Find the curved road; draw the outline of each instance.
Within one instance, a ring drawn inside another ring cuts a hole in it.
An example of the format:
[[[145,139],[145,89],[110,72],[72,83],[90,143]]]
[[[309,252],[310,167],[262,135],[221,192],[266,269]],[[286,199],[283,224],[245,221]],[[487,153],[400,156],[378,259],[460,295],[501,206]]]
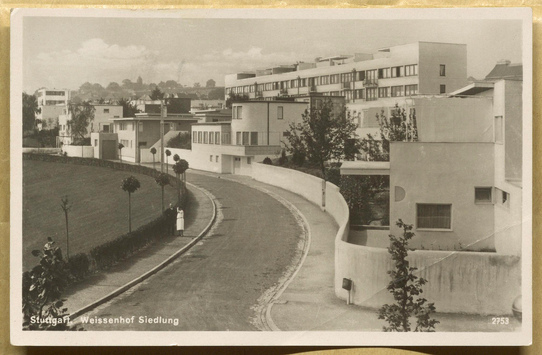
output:
[[[257,330],[256,312],[254,307],[258,305],[258,299],[270,288],[277,283],[286,270],[296,262],[300,252],[299,246],[302,230],[289,210],[276,200],[264,193],[241,184],[218,178],[199,174],[187,173],[189,182],[205,188],[216,197],[218,211],[216,224],[205,238],[186,254],[158,273],[126,293],[96,309],[86,316],[93,317],[135,317],[135,324],[82,324],[86,330],[147,330],[238,331]],[[177,318],[180,324],[139,324],[138,318],[145,317]]]

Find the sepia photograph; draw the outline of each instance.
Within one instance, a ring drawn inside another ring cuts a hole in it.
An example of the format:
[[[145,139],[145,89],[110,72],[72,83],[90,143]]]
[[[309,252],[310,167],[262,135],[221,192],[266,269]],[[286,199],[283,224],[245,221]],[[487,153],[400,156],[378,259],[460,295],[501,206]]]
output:
[[[11,13],[11,247],[10,332],[13,345],[525,345],[532,342],[532,11],[527,8],[480,8],[476,9],[176,10],[16,9]]]

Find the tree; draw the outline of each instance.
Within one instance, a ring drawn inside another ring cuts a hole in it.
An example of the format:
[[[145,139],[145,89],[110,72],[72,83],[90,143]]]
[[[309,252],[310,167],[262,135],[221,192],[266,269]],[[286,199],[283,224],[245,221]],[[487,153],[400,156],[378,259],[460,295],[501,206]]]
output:
[[[122,88],[128,90],[132,90],[134,87],[134,83],[129,79],[124,79],[122,82]]]
[[[303,155],[310,161],[318,166],[321,171],[323,177],[327,182],[327,175],[325,165],[327,161],[334,160],[338,162],[345,158],[345,148],[349,140],[353,140],[355,145],[357,136],[355,132],[357,127],[349,113],[344,106],[338,115],[334,115],[334,108],[331,100],[325,100],[320,108],[314,108],[305,111],[302,115],[302,122],[298,123],[290,123],[287,138],[289,144],[286,149],[293,154]]]
[[[169,185],[169,175],[165,173],[160,173],[155,179],[156,183],[161,187],[162,197],[162,213],[164,210],[164,188],[168,183]]]
[[[140,182],[133,176],[129,176],[129,177],[124,179],[122,182],[122,186],[121,186],[124,191],[128,192],[129,200],[129,232],[131,232],[131,194],[135,192],[136,190],[140,188]]]
[[[408,257],[408,242],[415,235],[411,231],[413,226],[405,224],[400,218],[396,225],[403,230],[403,235],[398,238],[392,235],[389,236],[390,240],[390,247],[388,247],[388,251],[394,263],[394,269],[388,272],[391,278],[391,280],[387,287],[388,291],[392,294],[396,303],[391,305],[387,304],[383,305],[379,311],[378,319],[383,319],[390,325],[382,327],[384,331],[389,332],[395,331],[400,332],[406,332],[411,331],[411,326],[410,319],[413,315],[416,319],[416,326],[414,331],[419,332],[431,332],[435,331],[435,325],[439,323],[437,320],[431,319],[430,315],[436,311],[433,303],[427,303],[426,299],[418,296],[423,292],[423,286],[428,281],[413,274],[418,268],[410,267],[409,262],[406,258]]]
[[[153,169],[155,169],[155,155],[157,151],[156,152],[156,148],[152,147],[150,150],[150,151],[153,156]]]
[[[216,86],[216,82],[212,79],[209,79],[206,83],[206,87],[209,88],[214,88]]]
[[[120,161],[122,164],[122,150],[124,147],[125,146],[121,143],[118,144],[119,156]]]
[[[131,103],[129,99],[125,98],[122,98],[118,100],[118,104],[122,106],[123,108],[123,117],[135,117],[135,114],[141,112],[135,105]]]
[[[122,89],[120,85],[118,83],[114,82],[110,82],[107,87],[106,89],[110,91],[120,91]]]
[[[80,86],[79,91],[80,94],[86,94],[91,92],[93,87],[92,88],[92,84],[89,82],[85,82]]]
[[[400,108],[397,103],[391,112],[391,116],[389,120],[385,116],[383,111],[376,116],[380,129],[380,139],[378,140],[370,134],[361,140],[360,150],[364,152],[368,161],[389,161],[389,150],[390,142],[395,141],[417,141],[418,137],[417,131],[415,114],[411,114],[407,119],[406,111],[404,108]]]
[[[199,82],[195,82],[193,85],[194,88],[201,88],[201,84]]]
[[[69,104],[68,108],[70,113],[71,118],[67,122],[67,123],[72,135],[75,139],[79,139],[80,141],[84,141],[85,136],[88,132],[88,128],[90,124],[94,119],[95,107],[87,101],[80,104]]]
[[[233,101],[234,102],[240,102],[249,101],[249,96],[245,94],[236,94],[232,92],[230,92],[227,100],[226,101],[226,107],[231,109]]]
[[[40,258],[40,262],[30,271],[24,272],[22,277],[23,285],[22,294],[23,330],[75,330],[75,327],[68,325],[69,319],[68,309],[63,307],[65,299],[60,298],[68,283],[69,274],[60,248],[55,246],[55,242],[51,238],[47,238],[47,242],[41,251],[37,250],[32,251],[33,256]]]
[[[153,100],[160,100],[164,98],[164,94],[158,87],[151,91],[150,98]]]
[[[68,213],[72,206],[69,202],[68,200],[68,196],[67,195],[63,197],[62,196],[60,205],[65,214],[66,234],[66,255],[67,261],[69,258],[69,234]]]
[[[373,220],[373,216],[371,208],[371,203],[375,198],[378,193],[383,191],[389,184],[389,176],[372,175],[368,176],[350,175],[343,175],[340,180],[340,192],[349,207],[351,223],[355,224],[368,225]]]
[[[208,99],[211,100],[224,100],[225,97],[224,92],[224,88],[215,88],[211,90],[210,90],[208,94]]]
[[[37,99],[35,95],[30,95],[23,92],[23,99],[22,97],[23,105],[23,131],[30,131],[35,128],[36,120],[36,114],[40,112],[38,105]]]
[[[174,172],[175,171],[177,177],[178,197],[178,201],[180,205],[180,176],[181,174],[182,176],[189,167],[189,165],[187,161],[183,159],[178,160],[173,167]],[[183,182],[185,181],[185,177],[183,176]],[[184,189],[184,184],[183,186],[183,191]]]
[[[168,157],[171,156],[172,152],[171,154],[171,151],[168,149],[165,150],[166,160],[166,173],[168,173]]]
[[[180,160],[180,156],[177,154],[176,153],[173,157],[173,159],[176,163],[177,162]]]

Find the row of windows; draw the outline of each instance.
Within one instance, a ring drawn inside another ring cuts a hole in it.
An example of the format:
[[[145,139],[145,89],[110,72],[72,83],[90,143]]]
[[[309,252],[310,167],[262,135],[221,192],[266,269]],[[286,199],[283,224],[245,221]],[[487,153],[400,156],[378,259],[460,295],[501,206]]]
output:
[[[208,131],[193,131],[193,143],[208,144],[217,144],[215,145],[224,144],[230,144],[230,133],[224,133],[218,132]],[[222,142],[221,140],[222,137]]]
[[[346,73],[319,76],[307,78],[300,78],[284,81],[261,84],[240,86],[226,89],[226,94],[232,92],[236,94],[246,94],[256,92],[279,90],[301,87],[309,87],[332,84],[343,83],[347,83],[355,81],[361,81],[410,76],[418,75],[418,64],[409,65],[362,71],[354,71]]]
[[[65,92],[63,91],[46,91],[46,95],[49,96],[65,96]]]
[[[51,105],[64,104],[67,103],[63,100],[46,100],[46,105]]]
[[[243,106],[233,106],[232,109],[232,119],[242,119]],[[277,118],[278,120],[282,120],[284,117],[284,110],[283,106],[278,106],[277,109]]]
[[[132,140],[129,140],[121,139],[120,142],[125,148],[132,148]]]

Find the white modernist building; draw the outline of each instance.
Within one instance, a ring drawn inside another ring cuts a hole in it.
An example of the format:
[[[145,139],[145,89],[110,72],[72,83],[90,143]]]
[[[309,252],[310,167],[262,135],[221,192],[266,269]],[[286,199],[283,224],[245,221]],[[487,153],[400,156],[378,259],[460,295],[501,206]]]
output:
[[[437,95],[449,93],[467,85],[467,49],[465,44],[426,42],[417,42],[409,44],[383,48],[374,53],[367,54],[361,53],[323,58],[317,58],[311,63],[300,63],[293,65],[284,65],[266,69],[227,75],[225,80],[226,94],[247,95],[249,99],[272,100],[282,97],[306,95],[312,93],[333,96],[344,96],[348,109],[355,113],[360,129],[357,134],[364,137],[366,133],[376,132],[377,124],[375,116],[383,110],[387,116],[396,103],[401,106],[409,98],[416,95]]]
[[[65,114],[69,100],[69,90],[65,89],[50,89],[42,88],[37,91],[37,99],[39,111],[35,118],[38,120],[38,129],[52,129],[58,127],[58,119],[61,114]]]

